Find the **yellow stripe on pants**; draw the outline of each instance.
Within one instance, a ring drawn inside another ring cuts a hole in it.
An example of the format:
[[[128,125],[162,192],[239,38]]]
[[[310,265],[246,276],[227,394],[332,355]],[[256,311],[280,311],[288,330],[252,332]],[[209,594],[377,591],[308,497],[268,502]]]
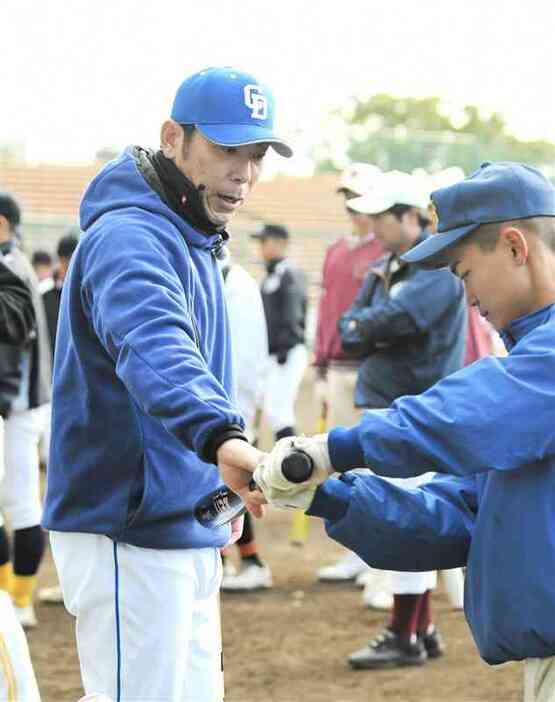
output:
[[[4,637],[0,633],[0,666],[2,674],[6,682],[7,690],[7,702],[17,702],[17,686],[9,652],[5,642]]]

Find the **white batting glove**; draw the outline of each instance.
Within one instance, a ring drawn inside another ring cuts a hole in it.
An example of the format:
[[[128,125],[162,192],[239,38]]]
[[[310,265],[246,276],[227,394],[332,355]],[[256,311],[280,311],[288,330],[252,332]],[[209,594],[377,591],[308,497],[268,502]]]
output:
[[[268,494],[264,493],[266,498],[270,504],[280,509],[299,509],[304,512],[311,506],[317,486],[310,486],[301,488],[297,487],[296,490],[288,490],[284,491],[272,489],[268,490]]]
[[[254,479],[268,501],[283,500],[286,494],[293,496],[309,488],[313,491],[334,472],[331,463],[327,446],[327,434],[321,434],[311,437],[287,437],[278,441],[270,453],[262,457],[254,473]],[[283,476],[282,465],[284,460],[294,450],[302,450],[312,458],[314,469],[310,479],[300,484],[290,482]]]

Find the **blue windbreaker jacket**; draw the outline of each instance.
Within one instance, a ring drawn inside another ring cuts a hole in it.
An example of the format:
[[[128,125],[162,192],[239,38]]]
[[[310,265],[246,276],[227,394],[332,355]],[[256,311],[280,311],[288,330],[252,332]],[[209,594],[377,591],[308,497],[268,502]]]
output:
[[[555,656],[555,304],[514,321],[503,337],[510,354],[503,358],[488,357],[444,379],[422,395],[400,398],[388,410],[367,411],[359,425],[350,429],[337,428],[328,435],[332,464],[341,472],[357,466],[368,466],[379,475],[404,478],[432,471],[444,473],[418,489],[407,490],[387,483],[379,477],[350,472],[319,487],[309,513],[325,518],[328,535],[356,552],[374,567],[404,571],[422,571],[467,566],[464,610],[481,655],[490,665],[532,657]]]
[[[200,461],[207,440],[216,429],[243,423],[230,396],[233,385],[230,343],[221,276],[212,250],[218,237],[201,235],[171,210],[146,182],[129,148],[115,161],[107,165],[87,188],[81,207],[81,225],[85,233],[73,257],[63,289],[54,370],[52,438],[43,524],[49,530],[99,533],[129,544],[157,548],[191,548],[224,545],[229,536],[229,526],[211,530],[198,525],[191,512],[198,498],[222,484],[216,466]]]

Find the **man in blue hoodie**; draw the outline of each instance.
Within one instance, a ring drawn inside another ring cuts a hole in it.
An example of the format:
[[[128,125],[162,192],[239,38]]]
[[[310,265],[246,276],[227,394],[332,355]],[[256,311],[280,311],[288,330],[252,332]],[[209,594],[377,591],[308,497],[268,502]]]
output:
[[[63,286],[55,359],[52,438],[44,516],[67,609],[77,618],[77,638],[84,689],[121,701],[222,702],[223,684],[218,594],[221,578],[220,548],[230,541],[230,526],[208,530],[195,521],[193,510],[198,498],[226,483],[249,501],[248,483],[261,452],[248,444],[232,390],[231,348],[221,275],[216,260],[228,236],[225,228],[257,182],[267,148],[289,157],[292,149],[275,133],[273,95],[253,76],[228,68],[210,68],[184,80],[177,92],[170,117],[161,128],[161,149],[156,152],[132,146],[96,176],[85,193],[80,210],[82,236]]]
[[[464,610],[482,658],[491,664],[525,659],[525,701],[545,702],[555,699],[555,564],[555,391],[553,371],[555,364],[555,188],[538,170],[519,163],[486,163],[466,180],[432,193],[439,233],[405,254],[405,260],[433,267],[448,266],[465,284],[468,301],[501,332],[509,356],[484,358],[443,380],[421,395],[398,399],[387,409],[366,412],[360,424],[311,438],[283,439],[254,477],[270,502],[300,508],[325,519],[328,534],[378,568],[419,571],[467,566]],[[281,472],[281,460],[294,447],[310,454],[316,466],[310,482],[297,486],[286,482]],[[405,478],[433,470],[443,475],[411,491],[391,484],[378,477],[346,472],[357,466],[369,466],[377,475]],[[336,470],[340,479],[326,480]]]

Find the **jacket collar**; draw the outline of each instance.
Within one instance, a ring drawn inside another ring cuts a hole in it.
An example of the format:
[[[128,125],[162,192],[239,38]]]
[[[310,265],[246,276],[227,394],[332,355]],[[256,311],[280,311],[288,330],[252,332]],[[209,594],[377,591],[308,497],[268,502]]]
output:
[[[512,349],[520,340],[536,328],[547,322],[551,318],[555,317],[555,303],[544,307],[532,313],[520,317],[512,321],[505,329],[499,333],[508,351]]]

